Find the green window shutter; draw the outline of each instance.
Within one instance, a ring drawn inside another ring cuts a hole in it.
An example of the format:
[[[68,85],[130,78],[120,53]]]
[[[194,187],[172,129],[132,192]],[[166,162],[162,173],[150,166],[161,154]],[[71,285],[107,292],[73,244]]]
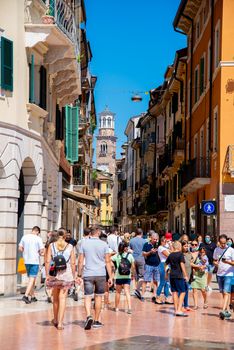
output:
[[[29,102],[31,103],[35,103],[35,99],[34,84],[34,56],[32,53],[31,58],[31,63],[29,65]]]
[[[2,89],[10,91],[13,91],[13,42],[10,40],[2,36],[1,39],[1,85]]]
[[[204,89],[204,58],[203,56],[200,60],[200,96],[203,93]]]
[[[78,131],[79,124],[79,110],[78,106],[74,107],[72,107],[68,105],[66,105],[65,109],[66,129],[65,149],[66,153],[66,157],[69,162],[73,163],[78,161],[78,144],[79,130]]]

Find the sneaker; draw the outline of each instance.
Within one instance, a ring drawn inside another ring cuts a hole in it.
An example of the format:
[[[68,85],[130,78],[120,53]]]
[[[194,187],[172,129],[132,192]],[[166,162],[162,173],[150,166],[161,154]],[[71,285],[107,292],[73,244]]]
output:
[[[141,294],[137,289],[136,291],[135,289],[134,294],[140,301],[142,297],[141,298]]]
[[[209,286],[207,286],[206,289],[207,292],[211,292],[212,290],[213,289]]]
[[[93,322],[93,318],[90,316],[88,317],[87,317],[84,328],[86,330],[90,330],[92,326]]]
[[[95,328],[100,328],[104,326],[104,324],[98,321],[94,321],[92,327]]]
[[[26,304],[30,304],[31,302],[27,296],[25,294],[22,299],[22,302],[23,300]]]
[[[142,296],[140,300],[143,302],[145,301],[145,298],[143,297]]]
[[[152,297],[152,299],[151,299],[154,304],[156,301],[156,297]]]
[[[52,298],[51,297],[47,297],[47,301],[48,303],[52,303]]]
[[[130,309],[129,308],[126,312],[126,313],[131,315],[132,314],[132,310]]]
[[[39,300],[35,297],[32,297],[31,300],[31,302],[37,302]]]
[[[229,311],[225,311],[224,313],[225,317],[225,319],[227,319],[231,318],[231,313]]]

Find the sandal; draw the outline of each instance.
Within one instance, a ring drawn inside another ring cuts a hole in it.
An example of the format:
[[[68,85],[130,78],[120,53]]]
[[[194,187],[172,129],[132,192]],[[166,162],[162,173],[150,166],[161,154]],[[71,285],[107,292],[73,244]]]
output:
[[[57,330],[64,330],[64,326],[63,325],[61,326],[57,326]]]
[[[195,310],[198,310],[198,306],[195,306],[191,309]]]
[[[208,308],[208,304],[206,302],[203,306],[203,309],[207,309]]]
[[[54,318],[53,320],[52,318],[51,323],[52,325],[57,328],[58,326],[58,322],[55,322]]]

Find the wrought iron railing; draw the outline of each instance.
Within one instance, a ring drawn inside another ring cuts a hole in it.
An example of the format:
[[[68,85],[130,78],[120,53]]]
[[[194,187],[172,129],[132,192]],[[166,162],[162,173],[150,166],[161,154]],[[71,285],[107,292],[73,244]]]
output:
[[[49,14],[54,17],[55,24],[59,27],[74,44],[75,48],[75,51],[77,59],[78,59],[79,52],[78,37],[77,29],[75,19],[73,11],[69,5],[63,0],[49,0]]]
[[[181,186],[182,188],[188,184],[191,181],[196,178],[209,178],[210,176],[210,158],[195,158],[189,161],[189,163],[184,165],[183,170],[182,168],[180,172],[181,176]]]

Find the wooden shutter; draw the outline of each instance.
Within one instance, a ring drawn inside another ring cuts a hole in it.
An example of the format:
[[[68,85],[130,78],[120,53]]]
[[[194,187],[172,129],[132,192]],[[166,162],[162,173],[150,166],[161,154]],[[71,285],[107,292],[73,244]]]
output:
[[[204,58],[203,56],[200,60],[200,96],[203,93],[204,89]]]
[[[79,110],[78,106],[74,107],[68,105],[65,107],[65,111],[66,115],[65,114],[66,122],[66,138],[65,143],[66,157],[69,162],[73,163],[78,161],[78,135],[79,137],[78,130],[78,118]]]
[[[2,36],[1,39],[1,88],[5,90],[12,91],[13,91],[13,42],[10,40]]]
[[[34,55],[31,55],[31,63],[29,65],[29,102],[31,103],[35,103],[35,99],[34,84]]]
[[[40,69],[40,101],[39,106],[44,109],[46,110],[47,106],[47,72],[45,67],[43,66],[41,66]]]

